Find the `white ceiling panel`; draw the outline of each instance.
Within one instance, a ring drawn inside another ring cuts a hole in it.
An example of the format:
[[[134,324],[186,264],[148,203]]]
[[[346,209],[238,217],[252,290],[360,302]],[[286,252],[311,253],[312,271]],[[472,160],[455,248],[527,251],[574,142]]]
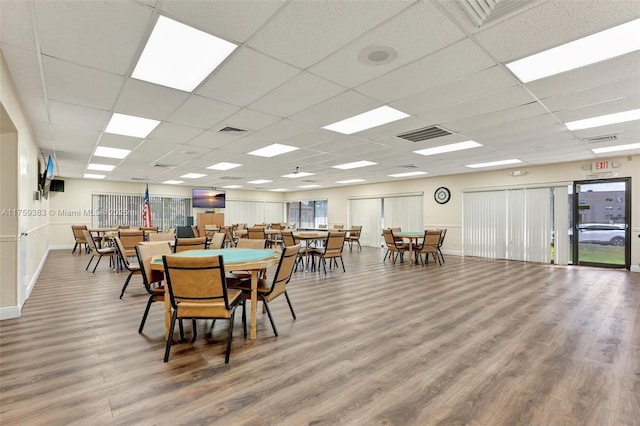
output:
[[[33,51],[2,45],[2,52],[5,57],[11,75],[17,90],[26,95],[31,95],[41,97],[45,97],[41,77],[41,73],[40,66],[38,62],[38,57]]]
[[[242,47],[225,62],[224,66],[216,70],[212,74],[196,91],[200,95],[239,106],[245,106],[249,104],[285,82],[300,72],[300,69],[293,67],[247,47]]]
[[[241,136],[231,132],[205,131],[207,132],[203,132],[196,137],[189,141],[189,145],[201,147],[216,148],[224,146],[230,143],[236,142]]]
[[[138,47],[143,41],[143,37],[152,14],[150,9],[134,2],[116,2],[104,0],[93,0],[89,2],[75,1],[34,1],[41,50],[43,54],[62,60],[122,75],[126,74],[135,58]]]
[[[167,120],[170,115],[186,100],[189,94],[185,92],[157,85],[134,79],[127,79],[120,95],[115,105],[114,110],[120,113],[158,120]]]
[[[51,100],[49,103],[49,110],[52,123],[65,127],[96,131],[100,132],[105,128],[112,114],[108,111],[85,107]]]
[[[409,7],[393,18],[364,35],[326,59],[310,68],[311,72],[342,85],[346,87],[354,87],[425,56],[464,38],[464,33],[454,24],[445,18],[442,12],[432,2],[418,2]],[[359,58],[360,52],[372,46],[388,46],[394,48],[397,52],[397,58],[390,62],[376,63],[362,62]]]
[[[290,117],[294,120],[319,126],[324,126],[373,109],[379,107],[380,103],[370,98],[351,90],[349,90],[305,110]]]
[[[143,140],[139,138],[107,133],[103,133],[100,138],[99,143],[100,146],[122,149],[126,149],[133,150],[143,142]]]
[[[551,118],[546,114],[546,110],[538,103],[531,102],[524,105],[514,105],[510,107],[506,105],[504,109],[493,111],[464,118],[460,120],[449,122],[445,122],[441,125],[448,130],[465,134],[472,130],[489,128],[496,126],[504,127],[505,123],[510,123],[514,121],[529,117],[544,116],[546,120]]]
[[[248,45],[253,47],[285,62],[303,68],[307,68],[371,29],[392,17],[413,2],[409,0],[398,0],[390,2],[379,2],[373,7],[364,7],[356,2],[290,2],[249,41]]]
[[[187,142],[202,134],[204,131],[201,129],[168,122],[163,122],[148,136],[147,141],[178,144]]]
[[[566,122],[590,118],[602,115],[615,113],[640,108],[640,93],[637,93],[630,96],[596,104],[589,105],[574,109],[555,112],[555,114],[561,121]]]
[[[36,50],[36,45],[32,22],[30,3],[23,1],[0,1],[0,44],[3,50],[9,46],[29,50],[33,52]]]
[[[342,87],[306,72],[302,72],[250,105],[249,107],[256,110],[276,115],[283,117],[287,117],[294,114],[345,91],[346,90]]]
[[[61,142],[76,144],[79,146],[88,146],[92,148],[96,145],[100,132],[96,130],[90,130],[78,128],[74,126],[65,126],[52,124],[53,138],[56,142],[56,144],[63,143]]]
[[[25,93],[21,98],[21,102],[26,110],[30,121],[35,122],[37,121],[42,122],[50,122],[50,120],[46,102],[48,101],[43,97],[30,95]]]
[[[251,131],[255,129],[259,129],[273,124],[281,119],[281,117],[256,111],[247,108],[243,108],[239,111],[227,118],[217,126],[213,128],[218,130],[228,126],[248,131]]]
[[[640,76],[616,81],[606,85],[588,89],[560,96],[549,97],[541,100],[552,112],[578,108],[598,104],[607,101],[624,98],[631,93],[635,93],[637,88],[640,87]]]
[[[203,129],[207,129],[238,111],[239,107],[205,98],[201,96],[191,96],[170,116],[169,121],[189,126]]]
[[[375,79],[358,87],[358,91],[373,98],[388,102],[392,102],[426,89],[457,80],[473,73],[496,65],[489,56],[472,41],[466,39],[390,73]]]

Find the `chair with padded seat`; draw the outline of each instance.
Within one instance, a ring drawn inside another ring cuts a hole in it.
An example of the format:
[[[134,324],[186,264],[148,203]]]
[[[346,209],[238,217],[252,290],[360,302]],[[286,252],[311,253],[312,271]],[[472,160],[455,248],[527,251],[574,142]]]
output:
[[[196,320],[207,319],[224,319],[229,321],[225,359],[225,364],[229,362],[236,308],[242,306],[242,319],[245,338],[247,333],[246,328],[245,298],[241,289],[228,288],[225,276],[223,256],[219,255],[190,257],[186,256],[164,255],[162,258],[172,310],[171,323],[165,351],[164,362],[168,362],[173,339],[172,339],[176,320],[191,319],[194,324],[192,342],[197,336]]]
[[[141,274],[141,269],[139,264],[136,259],[136,262],[130,261],[130,256],[126,256],[126,250],[121,241],[119,237],[112,237],[114,242],[120,258],[121,263],[129,273],[128,277],[126,279],[122,288],[121,293],[119,298],[122,299],[122,298],[131,278],[135,274]],[[135,247],[134,252],[135,254]],[[136,256],[137,259],[137,253]]]
[[[446,227],[445,229],[441,229],[441,233],[439,242],[438,243],[438,247],[437,251],[442,263],[446,262],[445,261],[442,251],[442,247],[447,231]]]
[[[337,268],[337,259],[340,259],[342,266],[343,272],[346,272],[342,255],[346,233],[343,231],[332,231],[330,230],[324,247],[312,247],[309,252],[313,257],[313,263],[315,263],[315,257],[318,257],[318,272],[320,269],[320,262],[321,262],[326,275],[326,261],[329,260],[329,267],[331,268],[332,262]]]
[[[206,237],[197,237],[193,238],[176,238],[174,246],[174,252],[177,253],[189,250],[193,250],[206,249],[207,239]]]
[[[231,226],[223,226],[222,229],[225,235],[225,242],[224,244],[228,247],[235,247],[238,240],[239,239],[235,237]]]
[[[300,244],[295,238],[291,229],[282,230],[282,235],[284,247],[290,247],[295,245]],[[307,247],[301,246],[298,253],[298,258],[296,264],[296,272],[297,270],[297,265],[301,263],[304,271],[305,260],[303,259],[308,258],[309,253]]]
[[[109,257],[111,266],[114,257],[117,253],[115,247],[109,247],[99,248],[96,243],[91,234],[88,230],[83,230],[83,234],[85,237],[85,239],[88,243],[92,256],[87,265],[85,269],[87,271],[95,256],[96,257],[97,255],[98,259],[94,266],[92,273],[95,273],[97,267],[102,257]]]
[[[160,271],[152,270],[151,265],[152,259],[165,255],[173,254],[170,244],[168,242],[164,244],[137,245],[135,248],[145,289],[149,295],[143,316],[139,328],[138,332],[142,333],[151,305],[155,302],[163,302],[165,295],[165,289],[162,283],[164,279],[164,274]]]
[[[400,257],[402,263],[404,254],[404,253],[409,251],[409,245],[403,242],[401,238],[400,239],[396,238],[393,234],[393,230],[389,228],[382,230],[387,250],[383,259],[383,263],[388,257],[393,260],[394,265],[398,257]]]
[[[81,231],[87,230],[87,225],[72,225],[72,230],[75,241],[75,244],[72,251],[72,255],[76,250],[79,246],[80,250],[79,253],[82,253],[82,245],[84,244],[86,253],[90,252],[89,251],[89,245],[83,232]]]
[[[135,257],[136,255],[135,248],[140,242],[144,241],[144,231],[139,229],[119,229],[118,232],[118,237],[124,249],[124,256],[129,257]]]
[[[300,244],[291,246],[285,246],[272,281],[270,283],[264,278],[259,279],[257,286],[257,292],[258,298],[262,301],[268,315],[275,336],[278,336],[278,332],[269,304],[274,299],[283,294],[285,297],[293,318],[295,320],[296,316],[287,291],[287,285],[290,280],[297,261],[300,248]],[[250,299],[251,295],[251,282],[244,281],[235,287],[241,289],[246,299]]]
[[[222,249],[224,245],[226,237],[225,233],[221,232],[215,232],[211,237],[207,237],[209,238],[208,248],[211,249]]]
[[[441,260],[438,253],[438,246],[441,236],[442,232],[439,230],[426,230],[424,236],[422,244],[416,248],[416,259],[419,257],[422,265],[424,266],[428,261],[429,254],[431,254],[435,262],[437,260],[438,264],[441,265]],[[424,253],[425,258],[421,257]]]
[[[345,239],[345,242],[348,243],[350,251],[352,250],[353,243],[357,243],[358,247],[361,252],[362,248],[360,244],[360,238],[362,227],[363,226],[357,225],[350,227],[352,228],[348,235]]]

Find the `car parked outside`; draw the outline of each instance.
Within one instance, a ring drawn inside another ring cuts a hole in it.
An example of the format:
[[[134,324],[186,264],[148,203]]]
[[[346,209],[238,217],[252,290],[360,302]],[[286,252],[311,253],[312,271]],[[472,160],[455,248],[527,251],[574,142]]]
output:
[[[579,243],[585,243],[600,244],[618,246],[624,246],[625,244],[626,229],[624,224],[604,224],[592,223],[590,224],[582,224],[578,225],[579,237]]]

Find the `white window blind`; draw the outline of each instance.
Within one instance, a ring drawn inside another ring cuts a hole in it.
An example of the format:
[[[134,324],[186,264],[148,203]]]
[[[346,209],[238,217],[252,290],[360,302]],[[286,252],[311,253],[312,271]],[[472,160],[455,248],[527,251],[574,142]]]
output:
[[[120,225],[137,226],[143,226],[142,211],[144,200],[143,195],[112,194],[92,194],[92,209],[94,213],[91,226],[100,228]],[[171,227],[186,225],[188,216],[192,216],[191,198],[183,197],[150,196],[152,219],[152,225],[157,227],[161,230]]]
[[[479,192],[463,193],[463,200],[464,208],[463,215],[463,255],[493,258],[506,258],[506,191],[486,192]]]
[[[362,246],[380,247],[382,240],[381,234],[382,230],[381,225],[381,198],[374,198],[372,199],[355,199],[349,200],[349,226],[360,225],[362,226],[360,238],[360,242]]]
[[[423,196],[399,196],[397,197],[383,197],[383,206],[384,228],[395,227],[399,227],[404,231],[421,231],[424,229],[423,224]]]

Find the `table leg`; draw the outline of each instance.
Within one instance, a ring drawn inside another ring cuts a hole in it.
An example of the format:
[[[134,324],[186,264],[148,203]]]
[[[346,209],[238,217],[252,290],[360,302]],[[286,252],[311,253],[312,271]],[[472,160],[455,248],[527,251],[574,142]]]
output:
[[[252,340],[256,340],[257,318],[257,290],[258,276],[259,270],[251,270],[251,301],[249,338]]]
[[[413,238],[409,238],[409,260],[411,266],[413,263]]]

